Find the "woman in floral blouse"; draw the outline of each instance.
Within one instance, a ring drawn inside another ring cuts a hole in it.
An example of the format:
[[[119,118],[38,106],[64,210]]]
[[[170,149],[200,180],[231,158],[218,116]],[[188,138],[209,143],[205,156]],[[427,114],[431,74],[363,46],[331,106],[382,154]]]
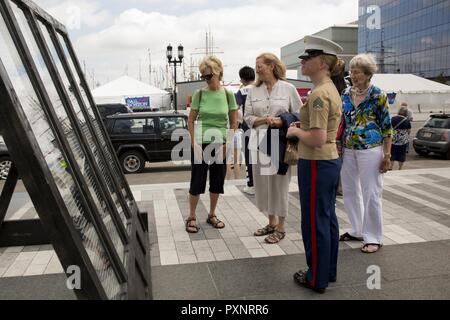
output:
[[[365,241],[361,252],[368,253],[378,252],[382,245],[382,206],[383,174],[390,169],[391,147],[393,134],[387,94],[369,82],[377,70],[375,59],[371,55],[361,54],[352,59],[350,63],[350,70],[353,86],[348,88],[342,96],[345,119],[345,130],[343,138],[343,166],[341,175],[344,197],[344,205],[352,226],[351,230],[341,236],[340,241]]]

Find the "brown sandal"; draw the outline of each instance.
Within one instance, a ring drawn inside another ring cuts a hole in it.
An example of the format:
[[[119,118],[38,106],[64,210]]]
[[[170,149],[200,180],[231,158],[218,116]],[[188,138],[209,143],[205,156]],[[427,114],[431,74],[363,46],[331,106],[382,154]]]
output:
[[[265,242],[269,244],[276,244],[278,243],[285,238],[286,234],[286,232],[282,232],[277,230],[275,230],[275,232],[270,235],[266,238],[265,237]]]
[[[265,227],[261,229],[258,229],[254,234],[254,236],[260,237],[258,236],[264,236],[269,235],[275,232],[277,226],[271,226],[270,224]]]
[[[186,221],[186,232],[191,233],[198,233],[200,229],[196,224],[194,225],[192,225],[189,223],[193,221],[196,222],[196,218],[188,218]]]
[[[225,224],[216,217],[218,216],[213,215],[208,217],[206,221],[206,222],[211,225],[215,228],[217,229],[221,229],[225,228]]]

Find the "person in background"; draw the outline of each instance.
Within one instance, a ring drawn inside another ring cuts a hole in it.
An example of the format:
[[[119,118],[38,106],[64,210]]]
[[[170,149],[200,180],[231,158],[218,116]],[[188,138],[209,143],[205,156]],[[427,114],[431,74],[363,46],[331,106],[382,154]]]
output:
[[[405,102],[403,102],[400,107],[401,109],[402,107],[406,108],[407,112],[407,116],[406,116],[408,120],[412,123],[414,118],[413,119],[414,115],[413,111],[409,108],[407,103]]]
[[[409,121],[411,124],[412,125],[414,115],[412,110],[409,108],[407,103],[405,102],[404,101],[401,105],[401,107],[405,107],[407,110],[407,117]],[[410,153],[409,152],[410,147],[410,143],[408,139],[408,142],[406,146],[406,154]]]
[[[282,168],[286,170],[281,172],[280,160],[285,160],[278,155],[278,161],[272,159],[272,156],[276,156],[274,151],[269,155],[261,151],[257,144],[255,136],[269,136],[269,131],[279,130],[278,138],[283,138],[281,132],[287,133],[290,124],[298,119],[298,113],[302,103],[299,95],[295,87],[286,81],[286,67],[277,56],[271,53],[263,53],[257,57],[256,62],[257,83],[249,91],[246,103],[246,112],[245,121],[252,130],[251,142],[249,147],[252,152],[252,156],[258,154],[258,159],[252,158],[253,166],[253,176],[255,188],[256,203],[259,210],[268,216],[270,222],[267,226],[256,231],[253,236],[267,236],[264,241],[270,244],[276,244],[286,237],[285,220],[288,214],[289,186],[291,179],[291,171],[289,165]],[[280,145],[278,152],[283,150]],[[297,117],[293,116],[297,112]],[[268,137],[268,141],[273,140]]]
[[[245,110],[245,106],[249,90],[254,86],[256,76],[255,74],[255,70],[248,66],[244,66],[239,72],[240,79],[242,86],[236,95],[236,101],[242,112],[243,120],[246,114]],[[247,194],[251,195],[255,195],[255,191],[253,179],[253,173],[251,160],[250,156],[249,145],[249,134],[246,134],[250,129],[246,122],[245,123],[245,119],[242,124],[242,129],[244,133],[244,146],[245,160],[247,171],[247,184],[243,191]]]
[[[342,97],[345,117],[345,128],[343,142],[343,164],[341,176],[344,196],[344,207],[351,223],[352,229],[341,236],[339,241],[365,241],[361,252],[368,253],[375,253],[382,247],[382,208],[383,176],[390,169],[391,150],[393,131],[389,109],[388,95],[379,88],[371,84],[371,79],[378,69],[375,59],[372,55],[360,54],[353,58],[350,63],[350,70],[353,86],[346,89]]]
[[[407,150],[409,142],[409,136],[411,132],[411,123],[408,117],[408,109],[406,106],[402,106],[399,110],[398,115],[392,118],[392,124],[394,131],[394,136],[391,151],[391,165],[390,170],[394,170],[394,163],[397,162],[399,163],[399,170],[402,170],[406,159]]]
[[[300,270],[294,274],[294,279],[297,284],[320,293],[324,293],[330,282],[335,282],[337,278],[337,267],[339,243],[339,230],[338,221],[335,210],[336,192],[342,162],[339,158],[336,142],[337,131],[341,120],[342,110],[342,101],[339,93],[330,77],[341,74],[343,62],[336,55],[344,50],[336,43],[324,38],[315,36],[306,36],[305,40],[305,52],[300,56],[302,68],[302,74],[309,77],[315,86],[306,103],[300,110],[300,125],[291,127],[288,132],[288,137],[296,137],[300,140],[298,151],[300,158],[298,164],[298,180],[301,209],[301,228],[307,262],[308,270]]]
[[[206,222],[215,228],[222,229],[226,225],[216,217],[216,209],[220,194],[224,194],[224,184],[226,173],[226,165],[225,161],[227,132],[228,126],[233,130],[237,130],[237,107],[234,94],[228,91],[222,86],[223,72],[223,64],[216,56],[208,56],[201,61],[199,68],[202,79],[206,81],[208,87],[198,91],[193,95],[191,110],[189,115],[188,124],[192,147],[191,158],[192,164],[190,190],[190,215],[186,222],[186,232],[191,233],[197,233],[199,229],[196,222],[196,210],[201,194],[205,194],[208,171],[210,183],[210,211]]]

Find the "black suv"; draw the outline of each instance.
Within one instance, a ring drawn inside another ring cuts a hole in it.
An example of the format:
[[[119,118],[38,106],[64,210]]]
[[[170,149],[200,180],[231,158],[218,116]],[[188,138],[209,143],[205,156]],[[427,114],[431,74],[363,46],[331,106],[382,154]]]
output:
[[[114,147],[117,153],[122,168],[125,173],[139,173],[144,170],[146,162],[160,162],[172,160],[172,150],[179,144],[181,140],[189,138],[187,123],[188,118],[186,115],[177,113],[163,113],[148,112],[144,113],[118,114],[106,118],[105,124]],[[179,137],[177,141],[172,141],[172,133],[179,128],[183,131],[183,135]],[[185,157],[182,153],[180,156]]]
[[[413,141],[413,146],[417,154],[425,156],[432,152],[443,155],[445,157],[450,160],[450,114],[437,114],[431,116],[425,124],[417,133],[416,137]]]

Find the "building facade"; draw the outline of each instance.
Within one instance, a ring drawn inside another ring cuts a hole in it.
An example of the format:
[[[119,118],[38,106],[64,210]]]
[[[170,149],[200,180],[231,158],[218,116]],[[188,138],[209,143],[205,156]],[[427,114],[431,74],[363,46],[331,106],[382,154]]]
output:
[[[339,44],[343,47],[344,51],[340,56],[345,62],[348,70],[348,62],[358,53],[358,47],[357,43],[358,39],[358,25],[355,23],[345,25],[339,25],[330,27],[314,34],[333,41]],[[303,38],[281,48],[281,59],[286,66],[288,70],[297,70],[297,78],[303,80],[309,80],[309,78],[302,75],[299,55],[305,51],[304,39]]]
[[[450,78],[450,0],[359,0],[358,53],[373,53],[377,58],[380,73],[410,73],[430,79],[442,78],[442,74],[449,82]]]

